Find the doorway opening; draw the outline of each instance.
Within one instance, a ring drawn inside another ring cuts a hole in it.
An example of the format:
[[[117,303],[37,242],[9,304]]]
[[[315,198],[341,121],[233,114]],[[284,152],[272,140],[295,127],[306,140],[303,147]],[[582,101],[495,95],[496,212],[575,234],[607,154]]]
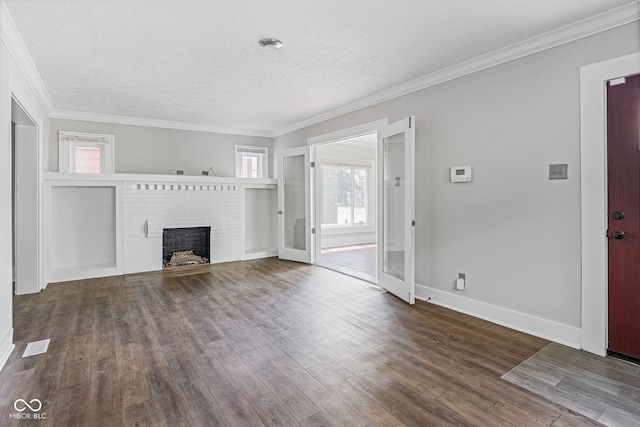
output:
[[[12,277],[15,295],[40,292],[39,262],[40,258],[39,247],[39,187],[40,183],[39,166],[39,155],[38,126],[18,101],[12,97],[11,104],[11,136],[12,190],[12,246],[13,272]]]
[[[366,134],[315,145],[315,190],[316,212],[316,265],[334,270],[373,283],[377,283],[377,252],[376,223],[377,217],[376,192],[377,132]]]

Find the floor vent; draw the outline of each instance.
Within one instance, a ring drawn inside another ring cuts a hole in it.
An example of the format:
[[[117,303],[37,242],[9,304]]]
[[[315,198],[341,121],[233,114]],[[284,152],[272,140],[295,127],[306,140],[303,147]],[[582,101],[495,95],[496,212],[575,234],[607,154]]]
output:
[[[46,353],[50,342],[50,339],[43,340],[32,342],[28,344],[22,356],[23,358],[40,354]]]

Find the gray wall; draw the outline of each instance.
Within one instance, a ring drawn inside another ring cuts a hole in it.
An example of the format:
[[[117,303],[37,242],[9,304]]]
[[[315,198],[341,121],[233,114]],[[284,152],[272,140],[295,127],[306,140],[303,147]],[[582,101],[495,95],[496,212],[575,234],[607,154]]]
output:
[[[71,120],[52,119],[50,128],[49,171],[58,171],[58,131],[69,131],[111,134],[115,134],[115,172],[121,173],[175,174],[178,169],[184,170],[186,175],[200,175],[202,170],[207,170],[212,166],[217,176],[235,176],[234,145],[251,145],[272,147],[272,139],[268,138],[160,128]],[[273,165],[269,164],[269,172],[272,177]]]
[[[409,115],[416,116],[416,283],[452,293],[458,272],[467,273],[467,287],[462,296],[575,327],[580,327],[581,282],[580,277],[580,197],[579,72],[581,66],[640,51],[640,25],[634,23],[444,83],[276,138],[274,144],[276,157],[282,149],[306,144],[307,138],[385,118],[391,123]],[[449,167],[471,164],[474,175],[473,183],[455,184],[449,183]],[[548,181],[549,163],[569,163],[569,179],[565,181]]]

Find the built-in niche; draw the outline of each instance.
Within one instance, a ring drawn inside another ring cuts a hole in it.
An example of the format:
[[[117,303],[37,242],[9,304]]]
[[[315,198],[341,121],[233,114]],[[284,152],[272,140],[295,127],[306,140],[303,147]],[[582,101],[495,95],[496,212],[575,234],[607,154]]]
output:
[[[117,216],[119,187],[105,182],[98,182],[93,185],[81,185],[74,183],[57,182],[50,189],[50,217],[46,229],[49,230],[50,252],[49,260],[51,281],[62,281],[85,277],[98,277],[119,274],[120,270],[118,250],[120,237],[120,222]]]
[[[277,255],[277,191],[272,188],[247,188],[245,191],[245,205],[244,209],[245,221],[244,227],[245,241],[245,252],[244,259],[260,258],[260,257]]]

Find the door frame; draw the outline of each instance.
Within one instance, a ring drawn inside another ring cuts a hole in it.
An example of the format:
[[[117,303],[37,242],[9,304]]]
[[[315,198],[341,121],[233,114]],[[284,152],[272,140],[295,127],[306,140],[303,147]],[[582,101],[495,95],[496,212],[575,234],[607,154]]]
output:
[[[307,139],[307,144],[310,148],[314,158],[316,160],[315,151],[316,146],[325,144],[338,142],[343,140],[357,137],[377,132],[382,128],[388,126],[388,118],[384,118],[379,120],[321,135],[311,137]],[[314,203],[314,217],[318,222],[321,214],[320,209],[321,205],[320,201],[321,193],[318,189],[319,177],[319,172],[318,168],[314,168],[315,181],[311,186],[311,199]],[[321,225],[316,223],[317,231],[315,236],[314,249],[315,256],[314,263],[318,260],[322,244],[322,234],[320,229]],[[378,161],[376,159],[376,169]]]
[[[640,52],[581,67],[580,72],[580,142],[581,164],[581,268],[582,290],[581,313],[581,347],[585,350],[603,356],[607,354],[607,326],[608,322],[607,303],[608,277],[607,264],[608,260],[606,232],[607,226],[606,133],[606,82],[612,79],[640,73]]]
[[[36,283],[29,286],[21,286],[16,282],[15,294],[37,293],[47,287],[48,280],[44,267],[45,263],[43,223],[43,184],[42,173],[47,170],[45,160],[45,156],[48,152],[44,144],[44,132],[43,119],[35,106],[30,100],[21,86],[14,77],[10,74],[10,83],[11,101],[16,104],[33,124],[35,128],[37,154],[35,158],[30,158],[30,170],[35,172],[36,188],[36,194],[29,195],[36,198],[36,221],[34,233],[36,238],[36,256],[35,264],[37,271],[32,274],[36,277]],[[15,153],[12,151],[10,156],[15,157]],[[11,242],[15,248],[16,242]],[[12,205],[12,215],[14,215],[13,211],[14,207]],[[16,169],[21,165],[16,164]],[[16,268],[19,260],[16,260]],[[18,240],[21,236],[16,236]]]

